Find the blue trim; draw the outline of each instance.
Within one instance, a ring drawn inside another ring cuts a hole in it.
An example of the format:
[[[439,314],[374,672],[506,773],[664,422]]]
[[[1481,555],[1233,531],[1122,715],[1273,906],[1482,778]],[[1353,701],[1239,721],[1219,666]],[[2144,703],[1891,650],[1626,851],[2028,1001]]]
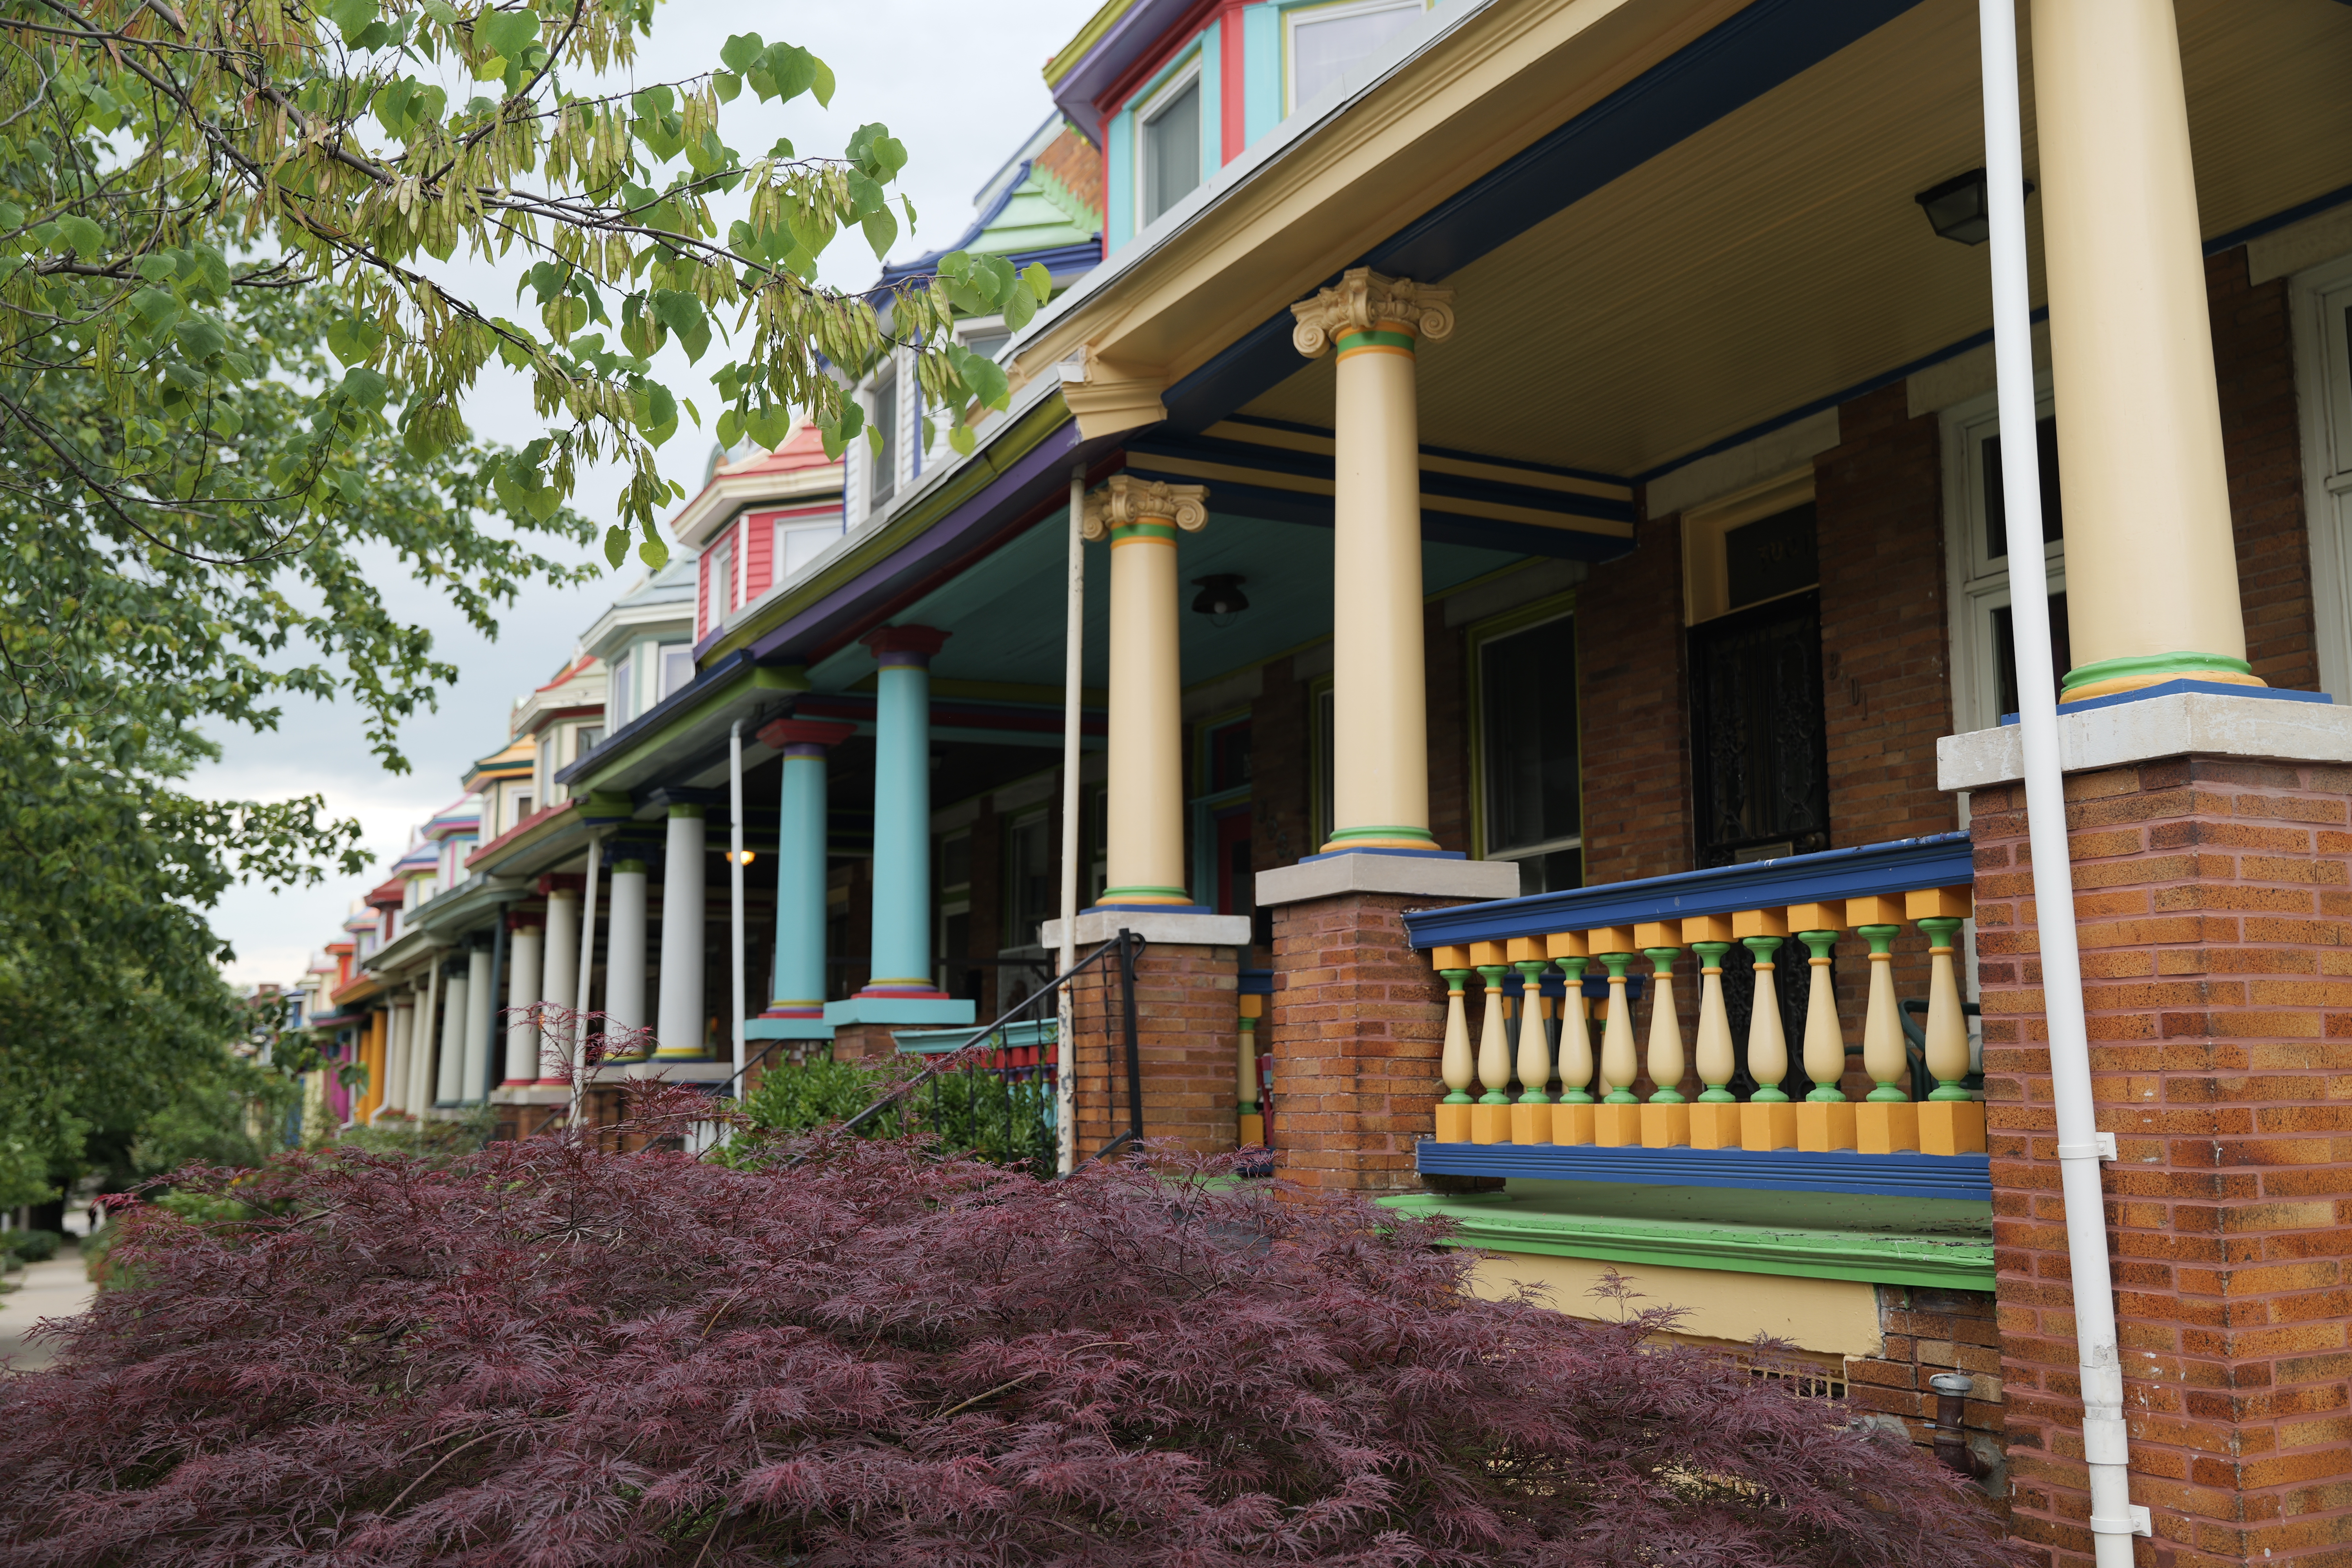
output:
[[[1280,6],[1269,5],[1248,5],[1240,13],[1244,33],[1244,151],[1276,128],[1285,118]]]
[[[1177,905],[1116,902],[1090,904],[1080,913],[1116,912],[1167,913],[1194,915],[1207,915],[1218,912],[1207,905],[1197,903]]]
[[[1275,970],[1242,969],[1237,972],[1237,994],[1244,995],[1271,995],[1274,991]]]
[[[2211,257],[2318,214],[2352,201],[2352,185],[2346,185],[2204,242],[2204,255]],[[2352,5],[2352,0],[2338,0],[2341,4]]]
[[[1625,1147],[1442,1143],[1425,1140],[1416,1143],[1416,1167],[1422,1173],[1570,1181],[1838,1193],[1989,1202],[1991,1194],[1988,1155],[1960,1155],[1826,1153]]]
[[[1912,9],[1919,0],[1758,0],[1749,6],[1547,135],[1350,263],[1433,283],[1444,279]],[[1290,338],[1296,322],[1286,310],[1253,330],[1167,391],[1162,400],[1174,427],[1196,432],[1295,374],[1301,363]]]
[[[1425,850],[1380,847],[1361,847],[1326,851],[1302,857],[1299,863],[1303,864],[1350,855],[1369,854],[1398,857],[1458,860],[1466,858],[1465,852],[1436,849]]]
[[[1974,872],[1970,836],[1963,831],[1588,888],[1405,914],[1412,947],[1423,949],[1546,933],[1583,931],[1811,902],[1825,902],[1971,883]]]
[[[2334,705],[2330,694],[2264,687],[2259,688],[2183,678],[2140,689],[2058,704],[2056,711],[2060,716],[2171,695],[2198,694]],[[2001,715],[2001,726],[2018,725],[2021,715],[2013,712]]]

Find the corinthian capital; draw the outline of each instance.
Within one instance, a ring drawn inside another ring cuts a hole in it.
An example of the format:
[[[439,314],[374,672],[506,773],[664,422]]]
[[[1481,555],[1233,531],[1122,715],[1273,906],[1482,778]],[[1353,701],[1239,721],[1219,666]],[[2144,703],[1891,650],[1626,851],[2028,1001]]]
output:
[[[1146,521],[1171,523],[1189,532],[1202,530],[1207,520],[1205,502],[1208,492],[1204,486],[1175,484],[1143,479],[1124,472],[1113,475],[1103,487],[1086,495],[1081,522],[1082,536],[1088,541],[1100,541],[1114,528]]]
[[[1394,330],[1437,342],[1450,335],[1454,328],[1453,289],[1384,277],[1364,267],[1348,270],[1337,286],[1322,289],[1314,300],[1294,303],[1294,345],[1307,357],[1319,357],[1339,334],[1353,331]]]

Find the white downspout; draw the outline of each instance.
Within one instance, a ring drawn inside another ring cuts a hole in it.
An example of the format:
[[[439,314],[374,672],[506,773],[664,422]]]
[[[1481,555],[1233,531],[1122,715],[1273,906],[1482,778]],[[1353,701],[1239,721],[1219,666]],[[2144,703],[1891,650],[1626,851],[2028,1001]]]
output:
[[[732,985],[731,1063],[737,1094],[744,1093],[741,1079],[746,1065],[746,976],[745,842],[743,813],[741,719],[734,720],[730,731],[730,843],[731,937],[730,966]]]
[[[2099,1161],[2102,1156],[2089,1067],[2050,643],[2046,574],[2039,557],[2042,516],[2033,378],[2014,0],[1979,0],[1996,354],[2003,494],[2013,542],[2010,582],[2028,820],[2055,1120],[2084,1415],[2084,1437],[2097,1568],[2133,1568],[2133,1535],[2149,1532],[2147,1511],[2129,1503],[2127,1431]]]
[[[579,1127],[584,1080],[590,1070],[584,1052],[589,1033],[588,1015],[592,994],[593,958],[596,941],[598,886],[604,838],[592,831],[589,840],[581,928],[581,945],[573,1023],[566,1044],[570,1065],[570,1122],[575,1128]]]
[[[1085,488],[1084,466],[1073,466],[1069,484],[1066,624],[1066,668],[1061,904],[1061,937],[1055,973],[1066,973],[1075,963],[1081,844],[1080,731],[1082,707],[1084,605],[1084,564],[1082,521]],[[1057,1170],[1065,1174],[1075,1169],[1076,1146],[1075,1118],[1075,1017],[1069,985],[1061,986],[1057,1000],[1056,1087]]]

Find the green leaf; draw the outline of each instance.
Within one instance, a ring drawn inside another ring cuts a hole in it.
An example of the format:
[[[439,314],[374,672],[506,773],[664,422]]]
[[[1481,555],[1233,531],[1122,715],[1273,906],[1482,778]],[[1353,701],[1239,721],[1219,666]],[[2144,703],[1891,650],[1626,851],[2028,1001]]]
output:
[[[334,0],[325,10],[325,16],[336,26],[346,47],[355,46],[361,34],[378,19],[379,8],[376,0]]]
[[[1052,287],[1051,273],[1042,262],[1033,261],[1023,272],[1021,276],[1037,304],[1042,305],[1050,300]]]
[[[192,362],[201,363],[220,353],[226,343],[226,334],[219,325],[209,319],[199,315],[190,315],[175,324],[173,330],[182,353]]]
[[[711,326],[707,318],[698,320],[691,330],[679,335],[678,341],[687,353],[690,363],[698,362],[709,347],[711,338]]]
[[[691,399],[680,399],[681,405],[687,416],[690,417],[697,428],[700,428],[703,422],[698,410]]]
[[[363,407],[373,411],[381,411],[389,390],[384,378],[373,370],[362,366],[348,369],[339,389]]]
[[[604,539],[604,552],[610,565],[616,569],[620,566],[627,552],[630,541],[629,533],[625,529],[616,525],[608,527]]]
[[[821,107],[829,107],[835,87],[835,76],[830,68],[821,59],[814,59],[814,74],[811,90]]]
[[[59,235],[84,261],[89,261],[100,254],[106,247],[106,237],[103,230],[95,223],[77,214],[68,214],[58,220],[58,227]]]
[[[473,31],[477,46],[511,60],[520,56],[539,36],[540,21],[536,13],[528,8],[508,11],[488,11],[476,17]]]
[[[677,409],[676,398],[668,389],[659,384],[649,383],[645,385],[642,405],[636,420],[641,428],[649,430],[665,426],[674,429],[677,422]]]
[[[897,238],[898,226],[895,218],[887,207],[878,207],[863,218],[861,227],[877,260],[886,260],[889,250]]]
[[[968,456],[976,448],[975,434],[969,426],[958,421],[950,426],[948,437],[951,449],[960,455]]]
[[[372,358],[384,335],[380,325],[373,320],[364,318],[348,318],[331,323],[327,334],[327,345],[331,353],[342,364],[349,367]]]
[[[743,80],[740,75],[728,71],[713,72],[712,82],[716,95],[721,102],[731,102],[740,94]]]
[[[719,416],[714,434],[716,439],[722,449],[731,450],[740,442],[742,433],[742,419],[738,410],[730,407]]]
[[[762,405],[751,413],[745,422],[745,426],[752,439],[764,450],[772,450],[782,444],[791,434],[793,421],[789,408],[777,405]],[[836,449],[832,455],[839,456]]]
[[[175,297],[163,289],[149,287],[139,290],[131,297],[130,303],[144,321],[151,331],[159,330],[167,325],[181,313],[182,307]]]
[[[748,33],[728,37],[721,48],[720,59],[730,72],[746,73],[759,58],[763,47],[763,41],[758,33]]]
[[[643,540],[638,548],[639,557],[650,570],[658,571],[668,563],[669,555],[667,547],[658,535],[651,521],[648,520],[642,524]]]

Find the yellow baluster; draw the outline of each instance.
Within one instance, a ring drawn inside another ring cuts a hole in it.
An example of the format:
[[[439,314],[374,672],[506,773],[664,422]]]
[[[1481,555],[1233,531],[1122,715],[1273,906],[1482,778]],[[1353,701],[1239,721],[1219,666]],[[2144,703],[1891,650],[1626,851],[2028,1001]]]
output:
[[[1508,972],[1503,942],[1480,942],[1472,944],[1472,958],[1483,983],[1485,1002],[1477,1062],[1478,1078],[1486,1091],[1472,1109],[1471,1141],[1480,1145],[1509,1142],[1511,1100],[1506,1091],[1511,1078],[1511,1056],[1502,982]]]
[[[1739,1108],[1727,1086],[1737,1072],[1737,1058],[1722,988],[1721,957],[1729,950],[1732,923],[1729,915],[1686,918],[1682,923],[1683,940],[1696,953],[1700,965],[1700,1004],[1694,1045],[1696,1072],[1706,1088],[1689,1109],[1691,1146],[1704,1149],[1720,1149],[1738,1146]]]
[[[1641,1112],[1643,1146],[1654,1148],[1688,1146],[1690,1140],[1689,1107],[1679,1088],[1687,1063],[1673,989],[1673,966],[1680,955],[1680,921],[1645,923],[1637,929],[1637,938],[1653,964],[1653,996],[1646,1064],[1654,1089]]]
[[[1611,928],[1591,933],[1589,939],[1608,973],[1609,996],[1601,1052],[1600,1079],[1604,1098],[1595,1108],[1595,1142],[1603,1146],[1633,1146],[1641,1142],[1640,1103],[1630,1086],[1639,1078],[1640,1068],[1625,982],[1626,971],[1636,956],[1632,928]]]
[[[1938,1085],[1917,1108],[1921,1152],[1949,1156],[1987,1151],[1986,1110],[1983,1102],[1971,1099],[1963,1083],[1969,1066],[1969,1051],[1962,998],[1954,970],[1954,948],[1958,932],[1972,908],[1972,888],[1964,886],[1909,893],[1906,900],[1906,912],[1927,935],[1930,944],[1929,1010],[1924,1032],[1926,1065]]]
[[[1908,1094],[1900,1085],[1907,1062],[1892,973],[1892,942],[1900,932],[1904,900],[1884,896],[1847,900],[1846,921],[1869,944],[1870,976],[1863,1038],[1864,1068],[1876,1085],[1856,1109],[1856,1150],[1866,1154],[1917,1151],[1917,1115]]]
[[[1521,1144],[1539,1144],[1551,1142],[1551,1108],[1546,1088],[1551,1078],[1551,1049],[1541,990],[1542,973],[1550,964],[1541,939],[1512,939],[1507,944],[1507,955],[1522,981],[1516,1064],[1522,1092],[1511,1111],[1511,1142]]]
[[[1475,1062],[1465,1012],[1464,988],[1471,971],[1469,952],[1465,946],[1437,947],[1433,955],[1433,963],[1448,986],[1446,1020],[1440,1074],[1449,1092],[1435,1109],[1434,1138],[1440,1143],[1465,1143],[1471,1141],[1472,1100],[1467,1091],[1475,1079]]]
[[[1788,1047],[1778,999],[1776,957],[1786,942],[1788,924],[1782,910],[1747,911],[1734,917],[1734,935],[1752,954],[1755,984],[1748,1043],[1748,1070],[1759,1086],[1740,1111],[1740,1148],[1760,1152],[1797,1147],[1797,1110],[1780,1086],[1790,1071]]]
[[[1832,981],[1830,954],[1845,921],[1842,904],[1807,904],[1790,907],[1786,918],[1808,950],[1811,978],[1803,1052],[1804,1069],[1815,1086],[1797,1108],[1798,1148],[1813,1152],[1853,1150],[1855,1146],[1854,1112],[1838,1086],[1844,1067],[1844,1045]]]
[[[1584,933],[1556,933],[1547,938],[1547,952],[1566,975],[1559,1037],[1558,1073],[1563,1087],[1559,1100],[1551,1107],[1553,1143],[1589,1144],[1595,1141],[1594,1105],[1587,1087],[1592,1083],[1595,1067],[1591,1033],[1589,1004],[1582,994],[1583,973],[1590,961]]]

